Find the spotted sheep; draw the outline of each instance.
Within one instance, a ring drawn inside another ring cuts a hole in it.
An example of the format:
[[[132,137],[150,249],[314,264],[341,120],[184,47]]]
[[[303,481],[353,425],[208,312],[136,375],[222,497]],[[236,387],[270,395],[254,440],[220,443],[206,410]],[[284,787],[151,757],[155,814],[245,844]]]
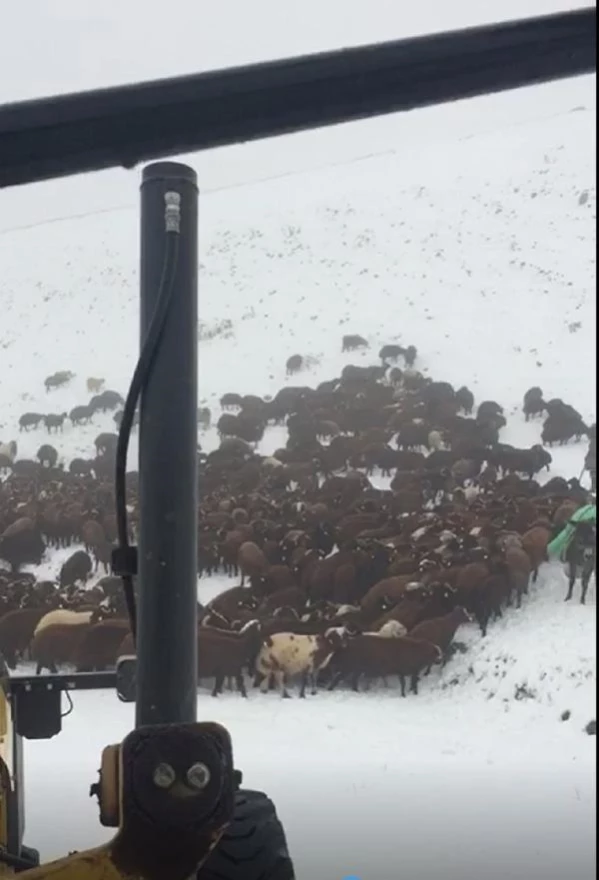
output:
[[[284,699],[290,697],[286,687],[289,678],[301,676],[300,697],[305,697],[306,685],[310,682],[312,695],[317,693],[316,683],[317,673],[328,664],[336,650],[344,644],[346,638],[335,628],[331,628],[328,633],[315,635],[303,635],[292,633],[276,633],[268,637],[263,643],[257,656],[255,666],[257,674],[263,677],[260,687],[261,691],[265,693],[272,675]]]

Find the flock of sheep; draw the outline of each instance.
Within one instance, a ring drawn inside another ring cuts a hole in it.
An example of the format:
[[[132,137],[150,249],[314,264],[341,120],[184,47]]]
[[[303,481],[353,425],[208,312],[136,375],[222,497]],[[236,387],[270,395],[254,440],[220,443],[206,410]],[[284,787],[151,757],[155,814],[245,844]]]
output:
[[[201,680],[212,680],[214,696],[229,682],[245,697],[247,675],[264,690],[276,685],[284,697],[289,696],[289,682],[298,678],[302,697],[307,686],[333,689],[344,681],[357,690],[361,681],[397,679],[405,696],[407,685],[416,694],[420,676],[449,661],[458,627],[478,625],[482,637],[511,604],[521,606],[545,559],[549,541],[590,496],[577,479],[554,477],[541,485],[535,476],[552,468],[551,445],[590,439],[585,465],[595,482],[595,430],[568,404],[533,387],[522,396],[525,419],[545,417],[539,443],[523,450],[500,441],[506,420],[500,403],[475,400],[470,389],[426,377],[416,369],[416,347],[389,345],[380,350],[380,363],[365,367],[347,364],[339,376],[315,387],[286,385],[272,398],[229,393],[221,397],[220,446],[209,454],[199,450],[198,573],[201,579],[222,571],[242,580],[199,609],[198,670]],[[117,433],[100,433],[90,458],[78,458],[61,467],[59,450],[45,442],[34,459],[18,459],[16,440],[0,445],[0,558],[10,570],[0,571],[0,648],[10,667],[29,659],[40,672],[70,665],[81,671],[113,667],[117,657],[134,650],[118,580],[107,573],[111,550],[116,538],[113,479]],[[24,413],[18,422],[21,432],[43,427],[59,437],[67,418],[75,425],[93,420],[97,412],[111,411],[118,427],[123,398],[94,377],[86,382],[92,400],[68,413]],[[39,564],[50,549],[82,544],[65,562],[55,580],[40,581],[22,567]],[[288,442],[271,456],[260,456],[256,447],[271,424],[286,424]],[[137,473],[128,474],[128,505],[133,541],[138,517]],[[74,378],[66,370],[45,380],[48,395]],[[301,374],[305,359],[295,354],[286,363],[287,376]],[[343,337],[343,352],[367,346],[362,336]],[[199,433],[212,423],[212,412],[205,407],[198,410]],[[376,488],[369,478],[377,471],[390,478],[389,488]],[[90,578],[102,565],[106,574],[90,587]]]

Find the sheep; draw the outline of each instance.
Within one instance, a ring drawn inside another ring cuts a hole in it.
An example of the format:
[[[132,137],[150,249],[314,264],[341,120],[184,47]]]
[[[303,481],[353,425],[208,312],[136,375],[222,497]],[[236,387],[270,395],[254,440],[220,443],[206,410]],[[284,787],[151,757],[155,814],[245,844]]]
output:
[[[297,354],[289,357],[286,363],[286,375],[289,376],[293,375],[301,371],[304,365],[304,360],[302,355]]]
[[[551,527],[538,524],[532,527],[523,534],[521,538],[521,546],[529,557],[532,568],[532,578],[533,584],[537,582],[540,565],[547,560],[547,547],[551,538]]]
[[[58,414],[48,414],[43,417],[44,424],[48,433],[52,433],[53,430],[58,431],[63,431],[64,422],[67,417],[67,413],[65,412]]]
[[[405,636],[408,631],[404,625],[395,619],[391,619],[384,623],[377,631],[365,631],[363,635],[370,635],[385,638],[396,638]]]
[[[261,642],[260,622],[254,618],[245,624],[238,633],[229,633],[206,626],[198,627],[198,678],[213,677],[215,681],[211,696],[215,697],[222,692],[225,678],[230,677],[234,678],[241,696],[246,698],[247,694],[243,677],[244,668],[252,667]]]
[[[91,476],[93,469],[93,462],[78,458],[74,458],[69,465],[69,473],[75,476]]]
[[[93,415],[93,412],[88,405],[79,405],[70,410],[69,417],[73,425],[85,424],[89,423]]]
[[[44,628],[34,635],[30,645],[30,651],[31,659],[36,663],[36,674],[40,675],[43,670],[47,669],[54,674],[58,674],[58,665],[70,664],[81,641],[90,627],[90,623],[81,623],[75,626],[68,624],[56,623]]]
[[[245,587],[237,586],[228,589],[219,594],[207,604],[206,612],[224,616],[225,619],[234,619],[240,617],[239,612],[251,611],[255,611],[260,604],[258,599],[251,590]]]
[[[67,370],[65,371],[60,371],[48,377],[44,381],[45,389],[47,392],[54,388],[58,388],[69,383],[76,375],[72,372]]]
[[[595,524],[587,522],[578,522],[574,524],[575,530],[570,542],[565,551],[564,556],[565,565],[568,576],[568,591],[564,601],[568,601],[572,598],[575,582],[579,576],[581,580],[581,596],[580,603],[584,606],[591,577],[596,571],[596,546],[597,540]]]
[[[78,672],[102,671],[115,666],[120,645],[129,633],[130,625],[127,619],[115,618],[101,621],[86,628],[83,638],[78,642],[71,658]]]
[[[0,536],[0,558],[6,560],[10,565],[13,572],[17,572],[22,564],[28,564],[40,565],[46,547],[39,529],[30,517],[21,517],[7,527]]]
[[[7,443],[0,443],[0,457],[7,459],[11,462],[15,461],[17,454],[17,442],[13,440]]]
[[[527,593],[532,569],[532,565],[530,557],[522,547],[512,546],[508,546],[504,552],[504,557],[508,572],[509,584],[509,589],[508,604],[511,604],[512,593],[516,592],[516,606],[520,609],[522,601],[522,596]]]
[[[473,412],[475,400],[473,393],[466,386],[462,386],[455,392],[455,400],[462,411],[469,415]]]
[[[210,428],[212,416],[210,408],[206,406],[197,408],[197,423],[201,428],[205,430]]]
[[[136,653],[134,640],[131,631],[125,637],[120,644],[117,649],[116,656],[118,660],[119,657],[130,656],[135,656]]]
[[[523,411],[526,421],[530,421],[530,418],[541,414],[545,411],[546,405],[543,396],[543,392],[541,388],[537,386],[533,386],[525,392],[523,403]]]
[[[48,444],[44,444],[37,450],[36,457],[42,467],[49,468],[55,468],[58,461],[58,452],[54,447]]]
[[[342,352],[348,351],[352,351],[359,348],[368,348],[369,346],[368,342],[361,335],[354,334],[343,335],[342,342]]]
[[[79,550],[72,554],[61,567],[59,577],[59,583],[61,587],[73,586],[79,581],[86,582],[92,571],[92,561],[87,552]]]
[[[106,542],[106,536],[103,528],[101,524],[94,520],[88,520],[82,524],[80,532],[85,548],[88,553],[101,546]]]
[[[307,682],[311,682],[313,696],[316,692],[316,674],[327,665],[334,653],[344,642],[344,638],[337,630],[321,635],[301,635],[290,632],[281,632],[270,635],[263,643],[256,658],[255,665],[256,674],[263,677],[260,687],[262,693],[266,692],[271,675],[279,686],[282,698],[290,698],[285,685],[289,677],[301,675],[300,698],[304,698]]]
[[[402,346],[395,344],[386,344],[379,350],[379,357],[381,360],[383,365],[387,365],[388,360],[396,360],[404,354],[405,350]]]
[[[104,432],[97,436],[94,441],[95,448],[98,456],[107,457],[105,456],[113,457],[116,453],[118,442],[118,435],[110,432]]]
[[[403,354],[406,366],[410,369],[412,369],[414,365],[417,358],[417,348],[413,345],[409,345],[403,352]]]
[[[26,412],[19,419],[19,431],[25,431],[31,428],[36,428],[44,421],[45,417],[43,414],[32,412]]]
[[[75,626],[85,624],[90,624],[93,619],[97,619],[99,613],[98,609],[91,608],[83,610],[57,609],[43,613],[34,629],[33,635],[37,635],[41,631],[49,626],[60,625],[64,626],[71,625]]]
[[[91,377],[86,380],[86,387],[88,392],[92,394],[99,394],[104,386],[105,382],[104,378],[97,378]]]
[[[255,577],[263,575],[269,567],[269,563],[265,555],[258,545],[250,541],[245,541],[239,548],[237,558],[237,564],[241,572],[241,586],[244,585],[246,577]]]
[[[438,647],[443,653],[443,666],[446,662],[450,645],[460,625],[473,621],[472,615],[461,606],[457,606],[445,616],[430,619],[422,622],[412,629],[409,634],[410,638],[432,643]],[[431,667],[427,668],[425,675],[429,673]]]
[[[333,662],[334,674],[327,690],[332,691],[343,678],[351,678],[353,689],[357,692],[359,679],[363,675],[370,678],[383,677],[394,674],[399,676],[402,697],[406,697],[406,677],[410,677],[410,688],[413,694],[418,694],[418,679],[421,672],[443,662],[443,653],[439,647],[429,642],[417,640],[408,636],[397,638],[384,638],[362,635],[349,640],[345,646],[335,654]]]
[[[436,430],[432,430],[428,433],[427,442],[427,446],[429,450],[441,450],[445,448],[443,438],[441,431]]]
[[[27,608],[10,611],[0,618],[0,651],[10,669],[15,669],[19,660],[27,650],[33,637],[36,626],[46,613],[46,608]]]

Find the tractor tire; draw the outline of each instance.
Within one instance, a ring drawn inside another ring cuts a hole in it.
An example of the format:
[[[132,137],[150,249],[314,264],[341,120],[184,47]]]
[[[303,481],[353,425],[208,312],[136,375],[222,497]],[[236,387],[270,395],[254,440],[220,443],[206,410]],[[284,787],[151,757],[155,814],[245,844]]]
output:
[[[196,876],[197,880],[296,880],[283,827],[277,815],[273,802],[263,792],[250,790],[238,790],[235,796],[235,810],[231,824]]]

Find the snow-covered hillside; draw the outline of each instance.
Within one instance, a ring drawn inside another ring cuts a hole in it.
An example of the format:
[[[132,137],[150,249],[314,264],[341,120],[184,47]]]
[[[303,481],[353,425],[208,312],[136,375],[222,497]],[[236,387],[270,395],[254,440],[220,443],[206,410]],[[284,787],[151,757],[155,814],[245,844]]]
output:
[[[418,366],[457,384],[468,382],[477,396],[496,399],[512,411],[519,409],[525,388],[539,383],[549,395],[566,397],[587,416],[592,416],[595,397],[595,236],[594,108],[591,82],[572,84],[571,110],[553,118],[455,141],[449,131],[411,151],[204,196],[201,220],[200,341],[200,398],[218,414],[218,399],[224,391],[269,394],[285,383],[285,361],[294,352],[313,356],[319,363],[301,379],[313,383],[335,376],[350,357],[339,355],[343,333],[359,332],[371,341],[371,352],[359,354],[357,362],[374,362],[381,343],[414,343],[422,354]],[[124,391],[138,351],[138,223],[135,209],[4,233],[0,238],[2,321],[0,329],[1,439],[16,438],[19,415],[26,411],[61,412],[87,400],[85,377],[103,375],[109,387]],[[57,445],[67,455],[90,454],[95,434],[113,426],[109,416],[86,428],[68,429]],[[43,379],[61,369],[72,369],[79,378],[67,389],[45,394]],[[518,418],[507,437],[525,443],[538,440],[539,425],[524,426]],[[20,457],[33,456],[42,439],[36,431],[19,435]],[[572,472],[581,457],[572,457]]]
[[[198,168],[202,185],[200,249],[200,400],[219,416],[218,398],[226,391],[272,394],[285,383],[285,360],[294,353],[313,356],[315,365],[299,378],[310,385],[338,375],[344,363],[374,363],[380,346],[391,341],[418,346],[418,368],[502,403],[510,417],[502,439],[527,446],[540,440],[540,422],[525,423],[519,411],[524,390],[538,383],[549,396],[561,396],[594,422],[596,387],[596,273],[595,78],[587,78],[274,141],[187,159]],[[460,637],[469,650],[424,680],[419,697],[400,699],[395,689],[282,701],[274,694],[211,698],[202,689],[198,715],[228,725],[245,785],[267,790],[277,802],[300,878],[375,880],[484,877],[488,880],[586,880],[594,875],[595,741],[583,729],[596,715],[595,582],[586,607],[563,603],[566,585],[559,567],[545,566],[523,609],[508,612],[483,640],[468,626]],[[138,351],[138,178],[133,173],[115,172],[0,194],[0,441],[18,440],[20,457],[31,457],[48,437],[43,431],[17,432],[23,411],[62,412],[87,401],[86,376],[104,376],[109,387],[125,392]],[[87,793],[105,744],[121,740],[133,723],[132,710],[109,693],[78,693],[59,739],[26,743],[27,843],[40,848],[45,859],[109,838]],[[341,36],[329,40],[334,26],[282,51],[250,49],[259,57],[373,39],[385,5],[390,27],[398,22],[395,4],[370,3],[361,33],[335,0]],[[109,414],[87,427],[68,428],[53,440],[64,460],[92,454],[94,436],[114,427]],[[555,449],[551,475],[579,476],[586,444]],[[457,20],[434,20],[438,28],[494,18],[497,4],[461,3]],[[43,379],[61,368],[77,372],[71,387],[46,394]],[[355,331],[369,338],[370,352],[341,355],[341,336]],[[427,31],[435,2],[428,0],[402,32]],[[199,585],[204,601],[233,582],[221,575]],[[556,5],[540,0],[523,10],[515,3],[503,15],[550,11]],[[180,71],[137,66],[110,80]],[[268,453],[281,444],[281,429],[270,429],[260,450]],[[39,575],[55,576],[63,556],[47,558]],[[95,84],[92,60],[75,87]],[[47,91],[71,81],[67,73],[50,79]],[[207,450],[217,442],[211,430],[200,439]],[[12,97],[32,94],[28,79],[22,85]],[[70,15],[74,7],[64,0],[57,5]]]

